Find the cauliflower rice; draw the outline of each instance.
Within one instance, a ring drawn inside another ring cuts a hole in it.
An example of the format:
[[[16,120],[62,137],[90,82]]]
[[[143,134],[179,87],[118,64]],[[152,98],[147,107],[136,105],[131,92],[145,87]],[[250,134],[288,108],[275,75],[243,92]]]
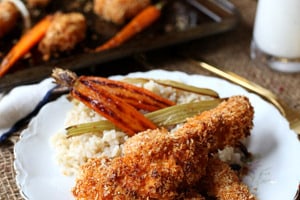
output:
[[[63,174],[69,176],[77,174],[81,165],[85,163],[89,158],[95,157],[106,156],[112,158],[122,155],[122,147],[128,136],[122,132],[114,130],[110,130],[99,133],[88,133],[78,136],[67,138],[64,131],[55,134],[51,139],[51,143],[55,151],[55,159],[61,168]],[[139,86],[143,87],[161,96],[169,99],[179,104],[204,100],[207,100],[209,97],[177,90],[173,88],[159,85],[152,81],[151,81]],[[97,120],[105,119],[77,100],[72,100],[73,107],[68,113],[66,118],[65,127],[72,125],[88,122],[99,121]],[[225,161],[232,160],[239,160],[240,158],[238,154],[234,152],[233,148],[225,151],[226,155],[222,155],[222,152],[219,152],[220,158]]]

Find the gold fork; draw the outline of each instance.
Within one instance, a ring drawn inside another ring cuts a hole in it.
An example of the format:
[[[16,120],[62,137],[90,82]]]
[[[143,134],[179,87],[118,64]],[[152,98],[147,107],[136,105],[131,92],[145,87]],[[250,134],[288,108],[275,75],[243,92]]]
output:
[[[210,72],[230,81],[243,87],[250,91],[251,91],[259,95],[273,104],[288,121],[291,129],[294,130],[300,137],[300,114],[299,114],[291,109],[286,105],[275,95],[270,91],[244,78],[232,72],[220,70],[218,67],[213,66],[201,61],[197,61],[193,59],[189,58],[188,57],[189,62],[190,62],[197,65]]]

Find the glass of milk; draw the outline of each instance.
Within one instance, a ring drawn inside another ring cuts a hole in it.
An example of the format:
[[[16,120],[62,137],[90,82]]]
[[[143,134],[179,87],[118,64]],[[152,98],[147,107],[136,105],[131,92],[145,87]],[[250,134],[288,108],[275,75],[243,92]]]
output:
[[[273,69],[284,72],[300,72],[300,0],[258,0],[256,15],[254,26],[253,38],[251,46],[251,58],[261,63],[266,64]]]

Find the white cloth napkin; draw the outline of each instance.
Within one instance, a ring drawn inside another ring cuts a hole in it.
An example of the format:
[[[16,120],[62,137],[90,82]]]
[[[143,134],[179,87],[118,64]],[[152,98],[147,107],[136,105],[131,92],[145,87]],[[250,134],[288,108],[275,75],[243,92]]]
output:
[[[2,135],[9,131],[14,124],[28,115],[34,110],[47,93],[49,90],[53,89],[56,85],[51,78],[47,78],[39,83],[30,85],[23,86],[19,86],[13,89],[6,95],[0,94],[0,142]]]

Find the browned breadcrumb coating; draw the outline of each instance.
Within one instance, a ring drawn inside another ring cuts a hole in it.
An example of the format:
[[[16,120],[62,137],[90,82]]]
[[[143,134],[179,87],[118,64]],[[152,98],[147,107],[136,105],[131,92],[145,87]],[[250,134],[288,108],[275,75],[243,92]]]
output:
[[[0,38],[2,37],[14,28],[20,15],[19,11],[13,3],[8,1],[1,1],[0,4]]]
[[[132,18],[151,3],[151,0],[94,0],[94,12],[99,16],[108,21],[110,21],[117,24],[121,24],[125,22],[127,20]]]
[[[195,117],[188,119],[187,122],[174,133],[175,137],[178,135],[187,134],[197,137],[197,140],[202,142],[209,150],[209,152],[214,152],[218,149],[222,149],[228,145],[235,146],[233,145],[239,144],[239,140],[246,137],[250,135],[250,131],[253,126],[254,111],[247,97],[241,96],[236,96],[228,99],[228,101],[222,102],[219,106],[212,110],[206,111]],[[124,153],[127,154],[132,152],[143,151],[148,151],[147,146],[149,144],[155,139],[155,133],[149,133],[147,132],[142,133],[138,134],[128,139],[124,145]],[[213,135],[207,130],[213,131],[215,133]],[[167,132],[163,130],[161,134]]]
[[[50,56],[58,52],[62,52],[71,50],[81,41],[85,38],[86,30],[86,21],[85,16],[80,13],[76,13],[74,12],[66,14],[60,13],[56,13],[53,20],[48,29],[44,38],[40,42],[38,47],[40,51],[41,51],[43,55],[45,60],[49,59]]]
[[[161,134],[158,129],[153,131],[146,131],[144,134],[153,138],[150,143],[147,143],[148,151],[135,152],[127,154],[123,157],[116,158],[106,163],[106,165],[100,165],[101,161],[93,160],[89,161],[83,168],[83,175],[77,182],[76,188],[73,189],[74,195],[79,199],[83,198],[92,199],[109,199],[119,197],[122,199],[145,199],[149,198],[160,199],[174,199],[178,194],[177,190],[187,184],[187,179],[186,174],[190,174],[197,179],[204,175],[205,170],[201,167],[207,162],[207,151],[202,148],[200,144],[194,141],[186,135],[178,138],[173,138],[169,133]],[[95,177],[98,181],[95,182]]]
[[[199,115],[188,120],[186,124],[173,133],[169,133],[164,129],[149,130],[138,134],[128,139],[125,143],[125,150],[123,156],[111,160],[107,159],[93,159],[83,166],[81,175],[77,180],[76,185],[73,190],[74,198],[81,199],[175,199],[181,194],[181,191],[194,185],[206,174],[206,170],[209,152],[227,145],[235,144],[239,140],[247,136],[252,126],[253,110],[247,98],[238,96],[229,98],[227,101],[223,102],[216,108]]]
[[[187,120],[187,123],[176,132],[178,135],[182,131],[191,134],[199,135],[198,140],[202,140],[204,145],[209,149],[209,152],[214,152],[218,149],[222,149],[228,145],[233,146],[239,144],[240,139],[245,138],[250,135],[250,130],[252,129],[253,125],[254,110],[247,97],[243,96],[235,96],[230,98],[226,101],[220,104],[214,109],[204,112],[197,116]],[[210,133],[213,132],[214,134]]]
[[[235,171],[233,171],[227,163],[223,162],[217,158],[211,158],[208,162],[208,166],[207,170],[206,175],[202,180],[202,184],[209,196],[217,197],[218,200],[256,200],[255,196],[250,192],[248,188],[245,184],[241,182]]]
[[[30,7],[43,7],[47,6],[50,1],[51,0],[27,0],[27,5]]]
[[[169,134],[168,130],[164,128],[160,128],[162,129],[148,130],[135,135],[127,140],[124,144],[123,149],[123,154],[128,154],[140,151],[144,151],[144,149],[145,145],[149,146],[149,145],[154,143],[158,143],[157,140],[162,138],[159,137],[168,137],[165,135]]]
[[[192,190],[188,190],[188,191],[183,193],[182,196],[177,197],[176,199],[181,200],[205,200],[205,196],[204,198],[201,194],[200,195],[198,191]]]

